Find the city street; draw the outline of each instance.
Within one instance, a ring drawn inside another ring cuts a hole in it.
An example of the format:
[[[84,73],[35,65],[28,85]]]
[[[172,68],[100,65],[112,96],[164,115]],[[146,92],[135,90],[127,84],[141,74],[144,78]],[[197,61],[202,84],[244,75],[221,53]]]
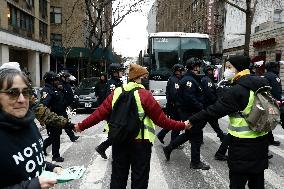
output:
[[[206,189],[225,189],[229,188],[228,168],[226,162],[222,162],[214,160],[214,154],[219,146],[220,142],[213,130],[208,125],[204,130],[204,144],[201,149],[201,159],[212,167],[209,171],[194,170],[190,169],[190,145],[187,141],[184,148],[175,150],[172,154],[171,161],[166,162],[162,149],[162,145],[157,139],[152,149],[151,169],[148,189],[195,189],[199,188]],[[60,189],[72,188],[73,189],[105,189],[109,188],[111,171],[111,148],[107,150],[108,160],[102,159],[95,151],[95,147],[107,137],[103,132],[103,121],[101,123],[81,133],[78,141],[74,143],[71,142],[64,131],[61,140],[61,154],[66,160],[62,163],[58,163],[63,167],[68,167],[78,165],[84,165],[87,169],[84,176],[80,180],[76,180],[63,184],[57,184],[55,188]],[[277,140],[282,141],[279,147],[270,146],[270,151],[274,156],[270,161],[270,165],[269,169],[265,171],[265,189],[284,189],[284,166],[283,162],[284,158],[284,130],[279,126],[274,130],[274,134]],[[78,114],[72,117],[72,121],[76,123],[85,118],[88,114]],[[223,131],[227,124],[226,117],[219,120]],[[47,160],[51,160],[50,148],[49,146]],[[47,135],[45,129],[42,133],[44,139]],[[130,175],[129,180],[127,188],[130,188]],[[168,143],[170,134],[165,141]],[[157,128],[157,132],[161,128]]]

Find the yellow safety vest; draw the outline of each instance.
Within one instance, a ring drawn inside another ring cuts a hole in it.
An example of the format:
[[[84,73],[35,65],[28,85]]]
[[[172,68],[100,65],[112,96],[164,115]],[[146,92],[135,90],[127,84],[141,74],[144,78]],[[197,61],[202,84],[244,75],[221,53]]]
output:
[[[148,139],[151,143],[154,143],[156,135],[155,134],[155,125],[151,119],[146,115],[146,116],[144,119],[144,139]],[[138,112],[140,120],[142,120],[144,116],[145,112],[142,106],[139,94],[137,89],[134,93],[134,95],[138,109]],[[129,82],[128,84],[124,84],[123,87],[125,91],[129,91],[137,87],[144,88],[144,86],[140,84],[133,82]],[[119,87],[115,89],[112,101],[112,107],[113,107],[116,101],[122,92],[122,88],[120,87]],[[141,129],[136,139],[142,139],[142,132]],[[109,131],[109,128],[107,123],[105,126],[105,130]]]
[[[229,115],[229,123],[228,132],[232,135],[238,138],[255,138],[266,135],[268,133],[266,132],[259,132],[253,131],[250,129],[248,124],[245,119],[241,114],[246,115],[248,115],[250,112],[253,105],[254,99],[254,92],[252,91],[250,91],[250,95],[248,104],[244,110],[239,113]]]

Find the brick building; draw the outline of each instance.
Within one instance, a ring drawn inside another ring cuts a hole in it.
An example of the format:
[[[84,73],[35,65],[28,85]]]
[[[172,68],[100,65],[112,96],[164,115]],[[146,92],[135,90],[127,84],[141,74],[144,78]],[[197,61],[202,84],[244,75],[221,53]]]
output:
[[[49,1],[45,0],[1,0],[0,3],[0,64],[11,61],[15,61],[19,62],[22,69],[29,71],[34,86],[39,86],[44,72],[49,71],[50,63],[50,56],[51,50],[49,44],[50,39],[49,26]]]

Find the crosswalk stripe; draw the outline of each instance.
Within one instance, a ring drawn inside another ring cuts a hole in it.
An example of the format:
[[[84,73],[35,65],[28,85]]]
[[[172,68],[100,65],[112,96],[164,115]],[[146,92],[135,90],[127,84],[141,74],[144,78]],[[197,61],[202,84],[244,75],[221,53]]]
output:
[[[267,182],[275,188],[280,189],[284,189],[283,182],[284,184],[284,178],[275,173],[274,171],[270,169],[266,169],[265,172],[265,181]],[[272,146],[270,146],[269,149],[274,153],[282,157],[284,157],[284,151],[276,147]],[[205,136],[209,138],[218,144],[220,144],[220,143],[216,136],[215,137],[215,133],[204,133],[204,137]]]
[[[92,163],[88,166],[85,174],[82,179],[80,186],[80,189],[87,189],[94,188],[99,189],[97,188],[102,188],[102,181],[105,175],[107,170],[108,160],[106,160],[102,159],[100,155],[97,155],[97,156]],[[102,137],[100,143],[106,140],[107,136],[106,134],[102,134],[98,136],[100,136]],[[106,151],[106,155],[109,157],[111,151],[111,147]]]
[[[160,188],[164,189],[168,189],[169,188],[165,178],[160,164],[160,160],[158,158],[157,153],[154,147],[152,147],[151,163],[150,166],[151,167],[149,175],[149,179],[148,188],[151,189]]]

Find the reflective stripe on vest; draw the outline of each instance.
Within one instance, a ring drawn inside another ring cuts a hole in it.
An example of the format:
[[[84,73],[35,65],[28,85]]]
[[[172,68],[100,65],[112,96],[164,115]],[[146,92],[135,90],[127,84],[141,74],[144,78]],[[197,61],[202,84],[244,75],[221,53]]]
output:
[[[144,139],[148,139],[152,144],[155,140],[155,136],[156,138],[155,131],[155,125],[151,119],[147,116],[146,116],[144,120]],[[137,89],[134,93],[134,95],[138,109],[138,112],[140,120],[142,120],[144,116],[145,113],[141,103],[140,97]],[[134,88],[139,87],[144,88],[144,86],[143,85],[132,82],[128,82],[130,83],[123,85],[123,87],[125,91],[129,91]],[[120,87],[116,89],[115,89],[112,101],[112,107],[113,107],[120,94],[122,93],[122,88]],[[141,129],[136,139],[142,139],[142,132]],[[107,126],[109,125],[105,126],[105,129],[109,130]]]
[[[268,133],[266,132],[259,132],[253,131],[250,129],[248,124],[243,116],[248,115],[250,112],[253,105],[254,99],[254,92],[252,91],[250,91],[250,95],[248,104],[244,110],[239,113],[237,113],[229,115],[229,123],[228,132],[232,135],[239,138],[256,138],[264,135]]]

